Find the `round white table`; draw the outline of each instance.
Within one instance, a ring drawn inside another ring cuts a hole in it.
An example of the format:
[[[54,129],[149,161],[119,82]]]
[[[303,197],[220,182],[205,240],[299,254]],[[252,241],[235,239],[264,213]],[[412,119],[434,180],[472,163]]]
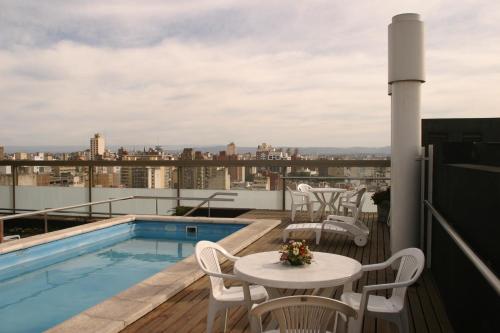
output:
[[[325,213],[326,207],[328,206],[330,211],[335,214],[337,212],[337,208],[335,206],[335,202],[340,196],[340,194],[345,192],[348,190],[341,188],[334,188],[327,187],[323,188],[311,188],[309,191],[314,194],[320,204],[320,208],[318,210],[318,218],[321,218]],[[329,200],[326,198],[326,194],[330,194]]]
[[[242,257],[235,262],[234,267],[234,273],[237,278],[246,282],[265,286],[271,298],[279,297],[281,294],[278,289],[309,289],[332,288],[337,286],[349,284],[361,277],[361,263],[351,258],[335,254],[319,252],[313,252],[313,259],[311,265],[293,266],[279,262],[280,254],[278,251],[271,251],[252,254]]]

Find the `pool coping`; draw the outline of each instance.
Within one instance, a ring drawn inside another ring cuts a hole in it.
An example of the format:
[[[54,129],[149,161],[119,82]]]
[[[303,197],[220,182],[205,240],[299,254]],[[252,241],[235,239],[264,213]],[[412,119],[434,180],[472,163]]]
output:
[[[46,332],[55,333],[79,332],[84,333],[88,332],[113,333],[120,331],[155,308],[163,303],[183,289],[205,275],[199,268],[193,254],[179,262],[123,291],[47,330]],[[190,217],[143,215],[127,215],[125,216],[112,218],[28,238],[6,243],[0,245],[0,254],[6,253],[93,231],[136,220],[149,220],[169,222],[176,221],[187,221],[201,223],[245,224],[248,225],[217,242],[230,253],[235,254],[248,246],[280,224],[281,220],[263,219]]]

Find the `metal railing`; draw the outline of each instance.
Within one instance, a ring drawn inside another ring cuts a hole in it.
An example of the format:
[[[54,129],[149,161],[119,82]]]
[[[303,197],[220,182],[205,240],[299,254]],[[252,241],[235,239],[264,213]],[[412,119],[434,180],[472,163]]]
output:
[[[130,161],[116,160],[112,161],[102,160],[78,161],[66,160],[45,160],[41,161],[27,160],[0,160],[0,165],[10,166],[12,170],[11,195],[11,204],[10,213],[15,214],[17,209],[16,200],[16,193],[17,181],[21,168],[26,166],[73,167],[81,167],[86,168],[88,172],[87,193],[87,201],[92,202],[94,183],[95,167],[115,166],[130,167],[175,167],[177,174],[177,182],[173,184],[177,197],[181,197],[181,181],[183,168],[212,167],[257,167],[280,168],[281,172],[281,178],[285,177],[281,188],[283,195],[282,205],[281,209],[285,211],[285,193],[286,189],[285,185],[286,179],[300,179],[298,176],[288,175],[286,170],[290,167],[315,169],[324,168],[359,167],[386,168],[390,167],[390,159],[366,160],[331,160],[319,159],[317,160],[142,160]],[[362,178],[364,177],[323,177],[320,179],[349,179]],[[92,206],[89,205],[88,216],[92,218]],[[363,179],[375,179],[378,177],[371,177]],[[177,206],[180,206],[180,200],[177,200]],[[321,177],[310,177],[317,179]],[[381,181],[387,178],[380,178]]]
[[[432,267],[432,228],[433,218],[435,218],[447,234],[471,262],[496,292],[500,296],[500,281],[496,275],[480,258],[474,251],[439,212],[433,205],[433,196],[434,158],[434,146],[430,145],[426,148],[422,146],[421,173],[421,192],[421,209],[420,244],[422,249],[426,244],[426,263],[428,268]],[[427,198],[425,198],[425,180],[427,177]],[[424,156],[427,149],[427,157]],[[424,210],[427,209],[427,217]],[[425,167],[427,163],[427,174]]]
[[[499,296],[500,294],[500,281],[493,271],[488,267],[470,247],[455,230],[446,220],[436,209],[429,201],[425,200],[425,204],[434,218],[435,218],[450,237],[454,242],[469,259],[472,263],[478,270],[488,282],[496,291]],[[432,240],[428,239],[428,248],[427,252],[429,257],[431,256],[431,241]],[[427,223],[432,224],[432,217],[431,220]]]
[[[110,218],[113,216],[112,207],[113,202],[137,199],[155,199],[156,203],[156,215],[158,215],[158,200],[183,200],[202,201],[201,203],[183,215],[184,216],[188,216],[206,203],[210,203],[212,201],[234,201],[234,199],[226,198],[215,198],[218,196],[237,196],[237,193],[225,192],[217,192],[207,197],[175,197],[153,196],[130,196],[99,201],[61,207],[53,208],[18,214],[4,216],[0,216],[0,243],[3,243],[4,233],[4,221],[39,215],[44,215],[44,233],[48,233],[48,213],[58,212],[76,208],[87,207],[108,203],[108,215]],[[210,215],[210,208],[209,210],[209,217]]]

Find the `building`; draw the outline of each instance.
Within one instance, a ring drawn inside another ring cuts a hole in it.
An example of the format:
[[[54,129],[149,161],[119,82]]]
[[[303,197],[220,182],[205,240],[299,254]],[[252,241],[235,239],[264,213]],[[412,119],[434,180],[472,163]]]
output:
[[[137,166],[122,166],[120,170],[120,181],[122,186],[130,188],[165,188],[165,167]],[[142,160],[161,160],[161,153],[151,149],[148,151],[144,150],[142,153],[123,155],[121,160],[129,160],[133,161]]]
[[[270,189],[270,178],[259,174],[254,176],[253,181],[250,187],[251,190],[265,190],[269,191]]]
[[[3,160],[4,158],[4,147],[2,146],[0,146],[0,160]]]
[[[212,189],[229,190],[230,188],[230,177],[228,171],[228,169],[224,167],[221,167],[217,168],[207,168],[210,169],[208,176],[207,183],[207,187],[208,189]]]
[[[210,168],[202,167],[182,167],[181,172],[181,177],[179,180],[180,188],[191,189],[204,189],[208,187],[208,178],[207,174],[210,173]],[[205,156],[199,151],[193,152],[193,148],[184,148],[180,156],[179,160],[204,160]]]
[[[14,159],[17,160],[27,160],[28,158],[28,154],[24,152],[16,152],[14,155]]]
[[[227,145],[226,152],[228,156],[236,155],[237,154],[236,150],[236,146],[234,142],[232,142]]]
[[[270,151],[271,151],[272,147],[266,143],[262,143],[261,145],[258,145],[256,153],[256,159],[259,160],[268,160],[268,156]]]
[[[93,138],[90,139],[90,158],[91,160],[100,159],[104,155],[105,149],[105,141],[104,137],[100,134],[96,133]]]

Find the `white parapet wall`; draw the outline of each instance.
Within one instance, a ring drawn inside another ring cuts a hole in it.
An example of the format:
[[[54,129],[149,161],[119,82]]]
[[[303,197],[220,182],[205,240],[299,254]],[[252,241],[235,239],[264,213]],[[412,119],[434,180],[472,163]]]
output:
[[[81,187],[16,186],[16,209],[40,210],[79,204],[88,202],[88,189]],[[226,192],[237,193],[238,196],[220,197],[234,199],[234,201],[222,202],[212,202],[210,207],[280,210],[282,209],[282,191],[219,190],[181,189],[181,197],[192,197],[205,198],[216,192]],[[114,188],[101,188],[97,187],[92,189],[92,201],[98,201],[135,195],[147,196],[177,197],[177,189]],[[156,201],[149,199],[135,199],[125,201],[113,202],[112,209],[113,214],[156,214]],[[0,208],[10,209],[12,204],[11,186],[0,186]],[[169,215],[178,203],[174,200],[160,200],[158,202],[158,215]],[[109,213],[109,204],[95,205],[92,209],[94,213]],[[376,207],[369,198],[363,208],[363,212],[376,212]],[[200,201],[183,200],[180,205],[193,206],[197,205]],[[290,210],[290,197],[286,192],[285,209]],[[88,208],[71,209],[83,213],[88,213]],[[371,198],[371,193],[366,194]]]

